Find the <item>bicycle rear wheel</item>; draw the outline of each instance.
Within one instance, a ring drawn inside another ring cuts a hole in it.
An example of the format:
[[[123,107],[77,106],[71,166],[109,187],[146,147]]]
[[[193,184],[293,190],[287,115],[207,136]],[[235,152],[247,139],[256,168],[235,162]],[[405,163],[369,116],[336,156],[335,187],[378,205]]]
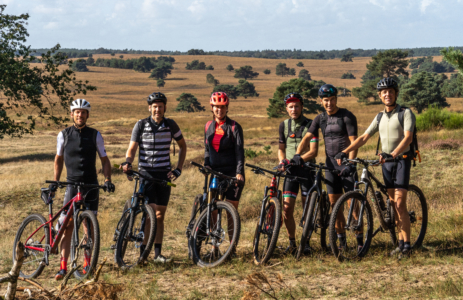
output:
[[[77,222],[77,228],[74,229],[71,245],[71,261],[73,262],[72,267],[80,266],[74,273],[74,276],[79,279],[83,279],[89,277],[95,270],[98,261],[100,246],[100,236],[99,225],[95,215],[92,211],[86,210],[79,214]]]
[[[414,185],[410,185],[408,190],[407,199],[407,210],[410,217],[410,243],[411,247],[415,249],[420,247],[422,245],[427,229],[428,215],[426,199],[422,191],[418,187]]]
[[[196,247],[192,247],[193,253],[193,260],[198,266],[205,267],[214,267],[222,263],[232,252],[238,243],[241,228],[239,214],[233,205],[224,201],[220,201],[213,205],[213,209],[211,210],[210,229],[209,236],[207,233],[207,209],[201,213],[194,227],[191,242]]]
[[[197,212],[201,203],[203,196],[202,194],[198,194],[195,198],[192,207],[190,215],[190,221],[187,227],[186,234],[188,241],[188,256],[190,260],[193,257],[193,253],[191,247],[191,243],[190,239],[192,235],[192,231],[194,226],[196,222]]]
[[[140,205],[136,211],[132,211],[132,216],[129,215],[122,226],[121,232],[117,241],[115,257],[118,266],[125,269],[129,269],[137,265],[147,258],[152,248],[156,234],[156,216],[153,208],[149,205]],[[148,224],[149,232],[145,232],[146,224]],[[146,244],[144,248],[142,246],[146,239]]]
[[[21,241],[25,246],[29,246],[44,249],[46,245],[50,245],[50,235],[48,225],[43,226],[41,229],[35,232],[41,225],[46,223],[45,218],[39,214],[32,214],[25,218],[21,224],[16,234],[13,247],[13,262],[16,258],[16,245]],[[41,274],[45,266],[44,260],[45,252],[37,250],[25,249],[24,252],[24,261],[19,275],[24,278],[36,278]]]
[[[318,192],[314,191],[311,195],[308,209],[306,215],[304,216],[304,220],[303,231],[301,237],[300,243],[296,255],[296,259],[300,259],[300,257],[304,255],[304,251],[306,246],[307,240],[310,240],[312,234],[316,227],[316,223],[317,217],[320,212],[320,209],[318,205],[316,205],[318,202],[319,196]]]
[[[253,241],[254,241],[254,247],[253,251],[254,255],[254,263],[257,265],[261,265],[267,263],[274,251],[278,239],[281,222],[281,206],[279,200],[275,197],[268,199],[263,212],[263,219],[262,226],[259,227],[260,217],[257,224]]]
[[[113,236],[113,241],[116,242],[117,242],[119,236],[126,219],[130,215],[129,210],[129,209],[131,206],[131,199],[127,200],[122,211],[122,214],[120,219],[116,227],[115,232]],[[116,245],[114,245],[110,248],[115,250]]]
[[[335,256],[340,261],[356,259],[360,259],[366,255],[370,247],[373,231],[373,219],[371,207],[362,194],[356,191],[352,191],[343,195],[336,203],[331,214],[329,230],[329,233],[331,248]],[[346,243],[342,245],[338,237],[338,232],[343,226],[346,237]],[[362,241],[363,245],[359,245],[357,239],[357,235],[360,239],[360,233],[363,233]],[[359,214],[362,208],[363,207],[362,219],[359,219]],[[336,230],[336,225],[341,227]],[[337,221],[339,219],[343,220],[341,222]]]

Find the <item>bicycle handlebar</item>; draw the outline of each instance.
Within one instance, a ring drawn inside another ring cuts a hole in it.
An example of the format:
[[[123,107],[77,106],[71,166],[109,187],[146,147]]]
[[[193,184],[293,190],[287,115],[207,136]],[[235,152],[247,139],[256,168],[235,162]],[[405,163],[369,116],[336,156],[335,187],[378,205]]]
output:
[[[372,166],[377,165],[379,164],[379,160],[369,160],[357,158],[353,159],[344,159],[343,162],[349,162],[358,163],[362,164],[366,166]],[[387,159],[386,161],[392,161],[388,159]],[[394,159],[391,160],[394,161]]]
[[[58,185],[58,187],[63,188],[64,186],[71,185],[83,187],[87,187],[100,188],[105,189],[105,187],[104,185],[94,184],[88,184],[80,182],[70,182],[58,181],[54,181],[46,180],[45,183],[54,183]]]
[[[221,178],[231,180],[237,182],[241,182],[240,180],[235,177],[228,176],[220,172],[212,170],[211,168],[208,168],[202,165],[192,161],[190,161],[190,164],[199,168],[201,173],[209,174],[209,173],[217,176]]]
[[[288,175],[282,174],[286,171],[279,171],[275,172],[268,170],[262,168],[257,166],[245,163],[245,165],[254,169],[253,171],[256,173],[256,171],[263,175],[263,172],[266,172],[275,176],[281,177],[298,180],[307,181],[309,180],[306,178],[290,175]],[[295,165],[290,164],[286,166],[284,167],[287,168],[288,166],[290,167]]]
[[[130,176],[133,174],[134,174],[139,177],[144,179],[144,180],[158,183],[168,185],[166,186],[176,187],[177,185],[168,181],[159,179],[151,178],[149,178],[143,175],[138,172],[131,170],[130,171],[126,173],[129,177]],[[120,168],[120,165],[116,164],[112,165],[116,168]]]

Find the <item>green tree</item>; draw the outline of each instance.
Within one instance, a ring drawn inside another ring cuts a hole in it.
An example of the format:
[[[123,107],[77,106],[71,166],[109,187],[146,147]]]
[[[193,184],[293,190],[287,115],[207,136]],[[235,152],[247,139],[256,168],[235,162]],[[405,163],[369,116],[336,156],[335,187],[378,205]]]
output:
[[[304,67],[304,66],[303,62],[299,61],[301,62],[298,62],[296,66],[299,67]]]
[[[189,93],[183,93],[175,100],[179,101],[179,103],[175,110],[176,111],[184,111],[189,112],[187,113],[194,112],[205,111],[205,107],[200,104],[195,96]]]
[[[207,55],[206,51],[205,53],[204,50],[200,49],[191,49],[189,50],[188,50],[187,54],[190,55]]]
[[[209,65],[204,69],[209,70],[214,70],[214,67],[211,65]]]
[[[269,69],[265,69],[263,72],[264,74],[269,75],[271,72],[271,70]]]
[[[287,114],[284,103],[284,98],[288,93],[293,92],[299,92],[303,96],[304,100],[304,106],[303,113],[308,114],[315,114],[323,109],[321,105],[316,101],[312,100],[318,98],[318,93],[319,85],[325,82],[320,81],[318,82],[308,81],[301,78],[297,78],[282,83],[276,90],[273,96],[273,98],[269,99],[270,104],[267,109],[267,113],[270,118],[275,118],[280,117],[288,115]]]
[[[206,64],[203,62],[198,61],[200,60],[194,60],[190,63],[187,63],[186,65],[186,69],[189,70],[205,70],[206,68]]]
[[[354,75],[352,73],[348,72],[344,73],[341,77],[341,79],[356,79]]]
[[[276,75],[286,76],[289,75],[290,68],[286,67],[286,63],[279,63],[276,67]]]
[[[93,66],[95,63],[95,61],[93,57],[89,57],[86,62],[87,65],[89,66]]]
[[[69,120],[61,114],[68,111],[70,103],[80,94],[86,95],[87,91],[96,90],[96,87],[89,85],[87,81],[76,80],[75,72],[71,68],[71,63],[65,68],[61,67],[67,60],[66,54],[58,52],[61,45],[57,45],[45,53],[42,53],[40,58],[33,56],[30,47],[25,45],[26,40],[29,35],[25,26],[29,18],[28,14],[13,15],[3,14],[7,5],[0,5],[0,94],[4,97],[0,99],[0,140],[5,136],[20,137],[25,134],[33,134],[37,120],[41,119],[45,125],[60,125]],[[38,59],[41,63],[40,67],[33,67],[30,63]]]
[[[290,68],[288,74],[294,76],[296,75],[296,70],[294,68]]]
[[[232,99],[237,99],[237,97],[239,94],[235,86],[234,85],[230,85],[222,84],[223,85],[219,85],[215,86],[212,92],[225,92],[231,100]]]
[[[435,105],[439,107],[445,107],[449,106],[444,97],[442,97],[439,79],[434,73],[426,72],[419,72],[411,77],[410,80],[401,86],[399,94],[398,103],[407,107],[414,107],[420,114],[423,110],[431,105]]]
[[[349,53],[343,54],[341,60],[341,62],[353,62],[353,55],[350,51]]]
[[[86,62],[84,59],[79,59],[73,62],[71,67],[73,71],[78,72],[87,72],[89,71],[87,67]]]
[[[362,77],[362,87],[353,89],[353,95],[358,98],[358,102],[367,104],[374,103],[381,103],[376,92],[376,85],[379,80],[384,77],[392,77],[398,80],[399,75],[408,77],[408,73],[405,69],[408,65],[408,59],[407,61],[408,52],[395,49],[390,49],[392,50],[380,51],[375,55],[372,58],[371,62],[366,65],[368,70]],[[370,102],[372,98],[374,102]]]
[[[165,86],[165,81],[162,79],[158,79],[156,83],[158,85],[156,86],[160,88]]]
[[[170,74],[171,74],[171,70],[173,70],[173,67],[171,63],[169,62],[164,61],[160,61],[155,64],[150,76],[149,77],[149,78],[160,79],[165,79],[169,73]]]
[[[450,79],[445,81],[442,87],[442,95],[445,97],[456,97],[460,98],[463,97],[463,75],[459,73],[457,73],[451,75]]]
[[[249,79],[253,79],[257,77],[260,74],[257,72],[252,71],[252,66],[247,65],[245,66],[235,70],[235,74],[234,77],[237,78],[244,78],[245,80]]]
[[[449,49],[445,48],[439,51],[442,55],[444,60],[453,65],[454,67],[458,69],[461,74],[463,74],[463,55],[461,51],[452,47],[447,48]]]
[[[140,57],[139,59],[134,62],[133,69],[134,70],[138,72],[150,72],[155,66],[153,62],[150,58],[144,57]]]
[[[114,56],[115,56],[115,53],[113,52],[109,55]]]
[[[217,86],[219,83],[219,81],[215,79],[213,75],[209,73],[209,74],[206,75],[206,82],[215,86]]]
[[[238,95],[244,97],[246,100],[247,98],[248,97],[257,97],[260,95],[256,92],[254,84],[247,81],[243,79],[240,79],[239,82],[238,86],[236,86],[236,90]]]
[[[122,59],[124,58],[124,55],[120,55],[119,58]]]
[[[298,77],[301,78],[303,78],[305,80],[311,80],[311,75],[310,75],[308,70],[304,69],[303,69],[301,70],[300,71]]]
[[[234,69],[232,65],[230,63],[226,68],[226,70],[231,71],[235,70]]]

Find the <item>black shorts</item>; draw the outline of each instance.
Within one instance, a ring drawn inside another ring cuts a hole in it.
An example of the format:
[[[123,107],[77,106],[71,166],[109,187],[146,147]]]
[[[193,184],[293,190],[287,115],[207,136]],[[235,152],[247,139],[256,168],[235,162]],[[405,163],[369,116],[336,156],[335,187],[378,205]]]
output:
[[[328,194],[341,194],[350,191],[354,190],[355,182],[359,178],[356,172],[354,176],[350,176],[346,178],[325,170],[325,181]],[[333,168],[338,170],[342,170],[347,166],[343,165],[339,166],[337,163],[335,158],[329,157],[327,155],[326,159],[325,166],[329,168]]]
[[[397,161],[396,174],[396,178],[397,179],[393,180],[393,169],[396,162],[387,162],[382,165],[382,169],[384,182],[387,189],[391,189],[393,188],[400,189],[404,189],[408,190],[409,186],[411,166],[411,160],[407,159]]]
[[[92,210],[95,214],[98,210],[99,200],[99,189],[97,188],[90,191],[88,191],[92,188],[81,188],[82,197],[83,196],[87,195],[84,199],[84,206],[85,206],[87,210]],[[77,195],[77,188],[74,188],[74,186],[68,185],[66,189],[64,199],[63,206],[67,204],[73,198]],[[98,182],[94,182],[92,183],[88,183],[91,184],[98,184]]]
[[[300,187],[301,191],[302,197],[306,197],[308,192],[313,185],[314,179],[314,174],[313,170],[305,168],[299,167],[293,167],[288,174],[289,175],[306,178],[308,179],[308,181],[301,183],[295,180],[289,178],[285,178],[283,189],[283,198],[296,198],[298,194]]]
[[[225,195],[226,200],[235,201],[239,201],[241,197],[242,192],[244,188],[244,183],[243,185],[237,186],[230,186],[226,192]],[[231,172],[219,171],[225,175],[232,177],[234,177],[236,176],[236,172]],[[210,186],[212,180],[212,176],[210,176],[209,183]],[[219,182],[221,181],[219,178]]]
[[[157,183],[143,180],[142,182],[145,184],[144,191],[145,201],[146,199],[148,204],[154,204],[162,206],[167,206],[169,202],[171,191],[171,186],[163,186]],[[139,170],[141,174],[149,178],[170,181],[166,175],[170,172],[168,171],[152,172],[148,172],[143,170]]]

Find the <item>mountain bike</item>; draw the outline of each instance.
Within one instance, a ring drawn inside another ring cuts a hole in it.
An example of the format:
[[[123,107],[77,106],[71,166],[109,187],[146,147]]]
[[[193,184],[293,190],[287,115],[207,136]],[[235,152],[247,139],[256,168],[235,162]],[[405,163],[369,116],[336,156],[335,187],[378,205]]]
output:
[[[202,267],[214,267],[220,264],[230,256],[237,246],[241,229],[239,214],[233,205],[225,201],[225,194],[229,187],[241,182],[235,177],[230,177],[191,161],[191,164],[198,168],[201,173],[205,175],[204,195],[200,195],[196,196],[193,206],[189,223],[186,233],[188,240],[189,252],[195,264]],[[208,176],[211,176],[210,180],[208,181]]]
[[[59,188],[63,188],[69,185],[77,189],[77,195],[73,198],[65,205],[53,216],[53,199],[51,190],[47,188],[41,188],[41,197],[45,204],[49,206],[49,218],[48,222],[41,214],[34,213],[25,218],[21,224],[16,234],[13,247],[13,260],[15,260],[16,252],[16,245],[21,241],[24,245],[24,262],[20,273],[23,278],[35,278],[39,276],[45,267],[49,265],[49,256],[59,254],[58,246],[66,229],[69,225],[74,227],[71,239],[71,259],[73,268],[79,266],[73,275],[79,279],[83,279],[91,275],[95,269],[98,259],[100,247],[100,238],[99,225],[95,215],[92,211],[86,210],[84,203],[91,201],[86,201],[86,197],[91,190],[98,189],[102,189],[106,192],[106,187],[95,184],[87,184],[75,182],[47,181],[45,182],[57,184]],[[60,216],[63,211],[65,212],[65,219],[57,232],[53,224]],[[85,195],[81,192],[83,188],[88,189]],[[78,263],[81,258],[83,258],[83,267]]]
[[[378,166],[379,160],[365,160],[357,158],[355,159],[346,159],[345,161],[363,165],[363,169],[360,181],[355,183],[354,191],[349,192],[343,195],[337,202],[333,209],[332,216],[330,222],[330,239],[335,240],[336,233],[335,226],[335,215],[339,213],[343,215],[346,222],[344,227],[346,231],[346,245],[343,247],[335,243],[331,244],[333,253],[337,257],[339,261],[355,259],[359,259],[367,254],[373,238],[380,232],[385,232],[389,233],[393,245],[397,245],[397,238],[395,230],[396,224],[393,207],[389,198],[385,185],[381,183],[369,169],[370,166]],[[428,216],[426,199],[423,193],[417,186],[410,184],[407,197],[407,208],[410,219],[411,227],[411,238],[410,243],[413,249],[420,247],[424,239],[426,233]],[[375,214],[379,221],[380,225],[373,233],[373,216],[370,204],[367,199],[370,198],[374,208]],[[359,249],[355,236],[363,230],[364,238],[364,243],[363,248]],[[376,184],[377,191],[375,191],[372,182]],[[358,188],[363,184],[364,190]],[[385,161],[395,161],[388,159]]]
[[[299,226],[303,228],[300,243],[296,255],[296,259],[299,259],[303,255],[307,240],[309,240],[314,232],[317,233],[318,229],[320,229],[320,241],[322,249],[326,251],[328,248],[326,241],[326,231],[329,225],[330,213],[329,215],[331,205],[327,196],[327,192],[322,189],[322,183],[324,180],[322,173],[323,170],[339,174],[341,171],[331,168],[325,167],[323,163],[315,164],[307,161],[303,166],[317,169],[313,186],[308,191],[306,200],[304,206],[302,217]]]
[[[253,249],[254,263],[257,265],[261,265],[267,263],[275,250],[282,222],[282,192],[278,189],[281,176],[282,177],[303,182],[308,180],[305,178],[288,175],[283,174],[293,166],[290,164],[285,167],[286,171],[280,171],[274,172],[246,163],[245,166],[252,168],[251,172],[268,177],[265,173],[273,175],[270,186],[265,186],[264,191],[264,195],[261,206],[261,210],[256,227],[253,240]],[[275,167],[274,170],[278,168],[279,167]]]
[[[176,187],[176,185],[165,180],[161,180],[149,178],[135,171],[126,173],[135,180],[133,194],[130,201],[127,201],[120,219],[116,227],[113,239],[116,243],[115,248],[115,260],[119,267],[125,269],[129,269],[143,262],[148,257],[154,243],[156,232],[156,215],[154,210],[151,206],[146,204],[144,193],[147,181],[153,184],[158,184],[162,186],[169,186]],[[113,166],[119,168],[119,164]]]

